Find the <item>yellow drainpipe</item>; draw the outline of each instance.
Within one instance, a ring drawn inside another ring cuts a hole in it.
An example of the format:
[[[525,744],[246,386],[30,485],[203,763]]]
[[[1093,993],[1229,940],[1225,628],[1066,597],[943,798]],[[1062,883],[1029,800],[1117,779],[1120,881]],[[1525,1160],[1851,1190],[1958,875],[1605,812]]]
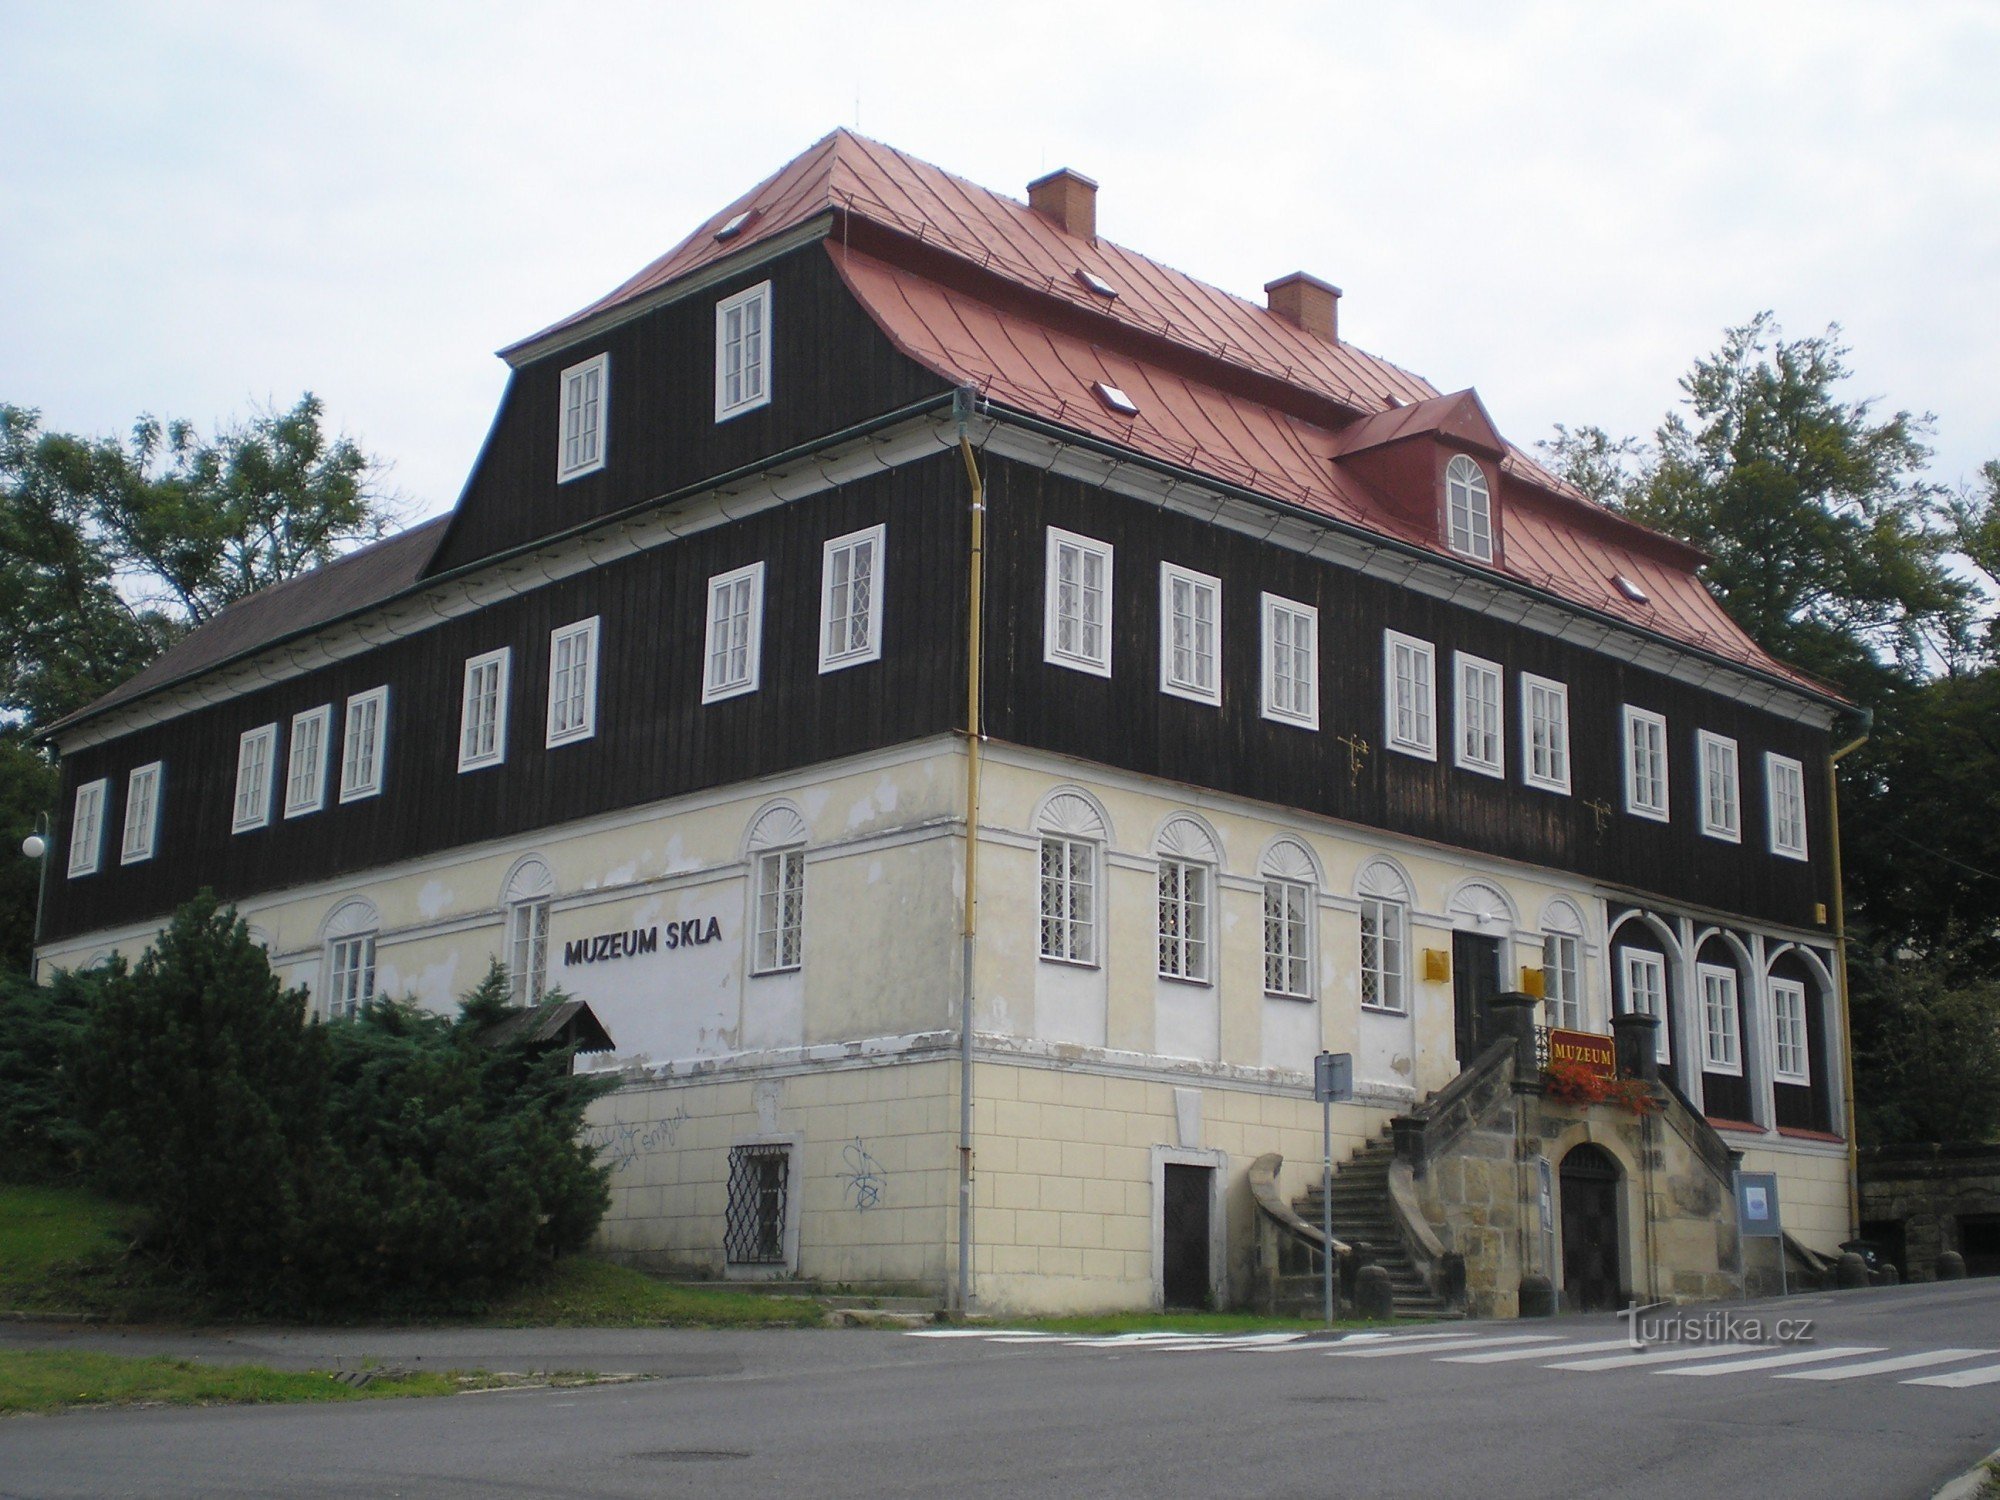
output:
[[[965,426],[965,416],[976,393],[961,392],[959,446],[969,479],[971,498],[971,542],[969,563],[966,802],[961,1008],[960,1013],[960,1119],[958,1209],[958,1265],[955,1304],[961,1313],[970,1307],[972,1180],[973,982],[977,913],[977,844],[980,810],[982,698],[981,694],[983,562],[985,503],[983,480]]]
[[[1864,718],[1861,734],[1829,755],[1827,775],[1831,821],[1830,835],[1836,976],[1838,984],[1845,1077],[1845,1132],[1847,1147],[1847,1179],[1850,1238],[1860,1237],[1860,1217],[1852,1029],[1849,1002],[1849,971],[1847,955],[1837,772],[1838,762],[1867,742],[1873,715]]]

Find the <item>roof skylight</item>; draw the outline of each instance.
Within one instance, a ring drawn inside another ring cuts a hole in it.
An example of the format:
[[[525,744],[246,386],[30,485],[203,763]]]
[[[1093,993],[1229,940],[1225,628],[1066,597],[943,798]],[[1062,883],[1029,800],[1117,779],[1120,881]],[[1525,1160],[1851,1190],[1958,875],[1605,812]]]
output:
[[[1613,575],[1612,581],[1622,595],[1632,602],[1644,604],[1650,602],[1650,597],[1639,584],[1624,574]]]
[[[1121,388],[1102,381],[1094,383],[1093,389],[1100,400],[1111,410],[1130,416],[1138,413],[1139,407]]]
[[[714,238],[718,241],[724,241],[734,237],[744,229],[755,213],[755,209],[747,209],[734,215],[715,232]]]
[[[1076,280],[1094,294],[1113,300],[1119,295],[1117,289],[1104,279],[1086,268],[1078,267],[1074,272]]]

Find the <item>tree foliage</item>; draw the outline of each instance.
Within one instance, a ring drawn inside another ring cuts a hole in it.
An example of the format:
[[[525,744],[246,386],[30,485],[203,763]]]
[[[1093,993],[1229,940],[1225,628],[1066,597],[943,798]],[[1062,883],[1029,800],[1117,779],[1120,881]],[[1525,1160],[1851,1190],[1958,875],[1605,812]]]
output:
[[[0,971],[0,1177],[13,1182],[51,1182],[71,1179],[79,1172],[87,1140],[72,1105],[67,1063],[98,995],[90,977],[59,972],[48,986],[38,986],[24,977]]]
[[[2000,1114],[2000,982],[1990,978],[1953,978],[1947,966],[1933,962],[1912,962],[1876,948],[1857,947],[1850,957],[1859,1135],[1867,1143],[1978,1142],[1992,1139]]]

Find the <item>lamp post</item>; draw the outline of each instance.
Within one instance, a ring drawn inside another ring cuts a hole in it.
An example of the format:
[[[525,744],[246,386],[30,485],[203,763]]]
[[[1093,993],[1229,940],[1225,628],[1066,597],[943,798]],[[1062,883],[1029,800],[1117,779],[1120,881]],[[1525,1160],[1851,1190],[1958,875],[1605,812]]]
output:
[[[31,977],[38,977],[36,954],[38,950],[42,925],[43,905],[46,891],[50,844],[49,827],[49,814],[44,811],[37,813],[34,830],[22,842],[20,849],[23,856],[38,863],[36,912],[32,934],[29,969]]]

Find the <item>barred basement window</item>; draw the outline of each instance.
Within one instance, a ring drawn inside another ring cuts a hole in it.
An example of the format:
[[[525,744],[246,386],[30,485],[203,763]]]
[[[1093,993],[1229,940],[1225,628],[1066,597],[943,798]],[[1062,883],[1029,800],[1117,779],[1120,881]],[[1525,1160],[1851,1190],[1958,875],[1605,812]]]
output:
[[[788,1209],[790,1152],[786,1146],[738,1146],[730,1150],[725,1233],[725,1259],[731,1265],[782,1265],[786,1263],[785,1236]]]
[[[1045,835],[1041,842],[1040,911],[1040,953],[1043,958],[1087,965],[1095,963],[1095,879],[1096,845],[1091,841]]]

